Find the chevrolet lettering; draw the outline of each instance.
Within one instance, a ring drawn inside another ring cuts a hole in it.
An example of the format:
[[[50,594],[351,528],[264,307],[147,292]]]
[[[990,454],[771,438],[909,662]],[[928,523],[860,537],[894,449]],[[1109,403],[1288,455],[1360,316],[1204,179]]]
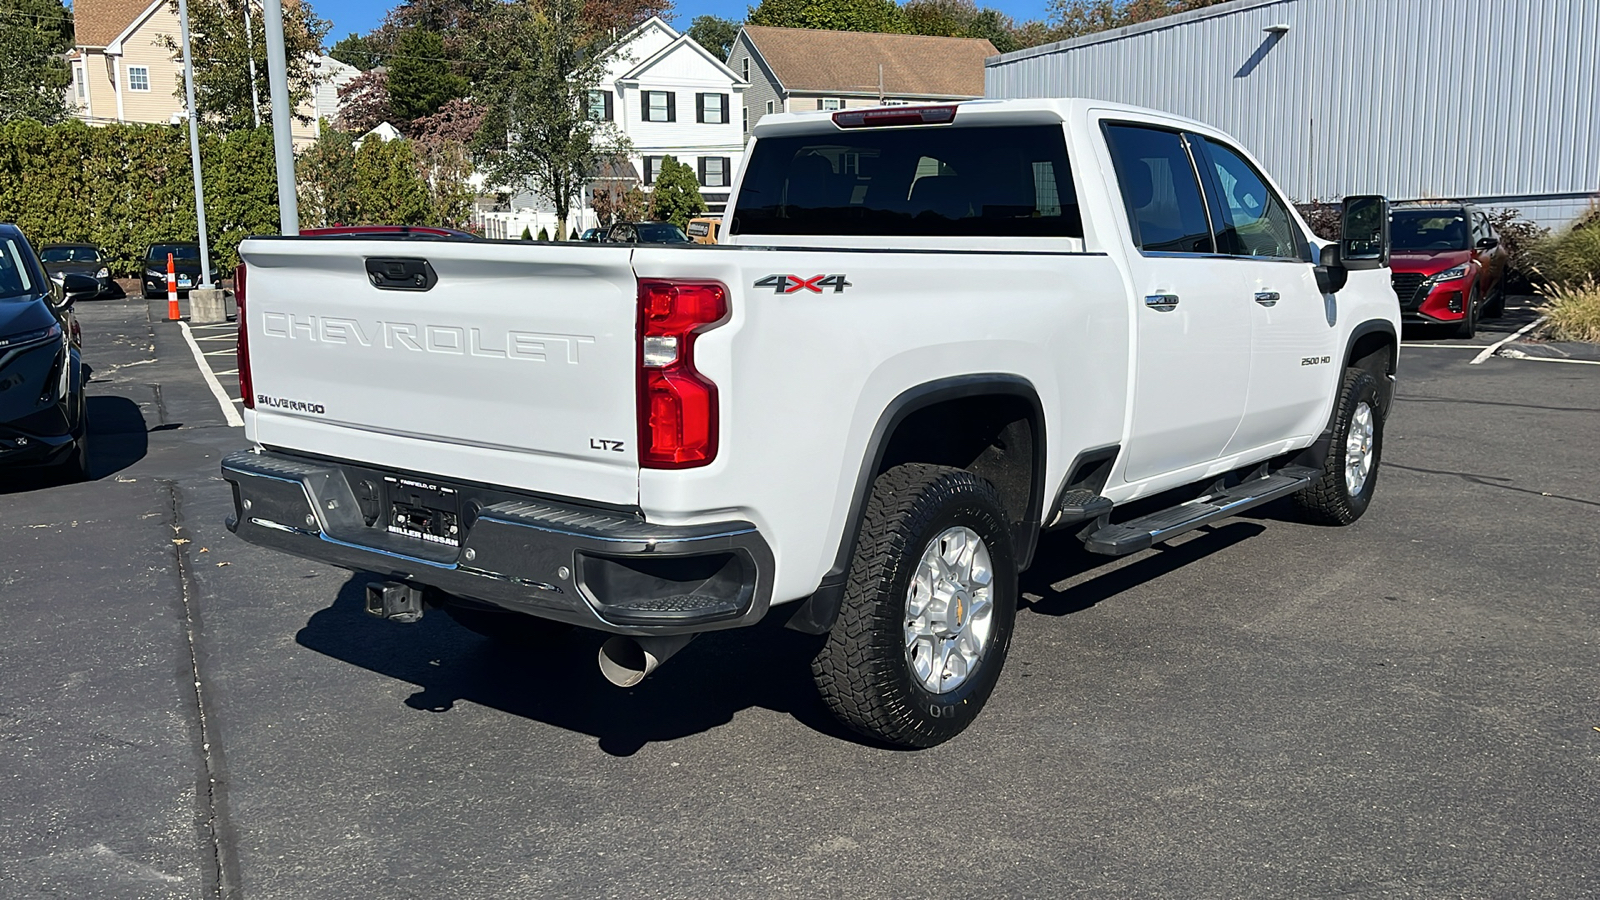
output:
[[[239,355],[247,446],[221,462],[237,503],[228,527],[244,540],[366,574],[366,610],[394,627],[440,613],[496,641],[533,641],[542,660],[571,657],[549,648],[571,625],[603,632],[597,665],[612,684],[634,686],[691,641],[768,619],[819,637],[808,665],[821,698],[842,723],[875,741],[921,749],[955,738],[975,721],[1001,676],[1018,616],[1019,574],[1061,543],[1039,539],[1052,529],[1097,555],[1126,556],[1280,498],[1313,524],[1352,525],[1374,503],[1398,365],[1399,306],[1388,275],[1388,201],[1372,193],[1343,199],[1341,244],[1317,239],[1287,196],[1239,142],[1202,122],[1095,100],[1033,99],[769,114],[753,126],[715,245],[388,239],[370,234],[248,238],[239,247]],[[577,696],[587,690],[581,677],[542,671],[539,692]],[[1332,533],[1302,539],[1309,552],[1349,553],[1352,542]],[[1107,689],[1070,683],[1083,666],[1055,672],[1063,696]],[[689,689],[696,681],[667,669],[661,689]],[[411,281],[389,285],[388,264]]]

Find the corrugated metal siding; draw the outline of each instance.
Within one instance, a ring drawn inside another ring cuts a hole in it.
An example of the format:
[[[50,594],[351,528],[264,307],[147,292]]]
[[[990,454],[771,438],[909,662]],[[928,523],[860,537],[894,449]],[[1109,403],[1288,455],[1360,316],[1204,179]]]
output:
[[[1239,138],[1298,200],[1377,191],[1392,197],[1543,197],[1600,192],[1600,0],[1240,0],[1234,4],[1180,17],[1170,26],[1079,39],[1047,52],[1029,51],[992,58],[985,72],[988,97],[1090,97],[1162,109],[1217,125]],[[1262,31],[1274,23],[1291,26],[1281,39]]]

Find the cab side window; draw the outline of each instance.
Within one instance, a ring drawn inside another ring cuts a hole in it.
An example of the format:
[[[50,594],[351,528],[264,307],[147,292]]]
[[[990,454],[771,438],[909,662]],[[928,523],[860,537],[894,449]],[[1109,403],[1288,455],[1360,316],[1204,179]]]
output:
[[[1119,187],[1136,243],[1145,252],[1214,253],[1215,248],[1199,185],[1182,136],[1175,132],[1155,128],[1116,124],[1106,126],[1105,130]]]
[[[1219,252],[1229,255],[1297,260],[1309,260],[1306,243],[1285,204],[1267,185],[1261,175],[1245,158],[1228,146],[1208,138],[1197,141],[1203,145],[1208,162],[1208,198],[1217,229]]]

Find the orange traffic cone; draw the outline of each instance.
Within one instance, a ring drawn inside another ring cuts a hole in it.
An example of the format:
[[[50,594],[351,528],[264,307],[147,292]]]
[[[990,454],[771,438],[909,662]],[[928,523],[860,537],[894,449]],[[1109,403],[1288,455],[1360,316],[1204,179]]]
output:
[[[176,321],[181,318],[181,314],[178,299],[176,281],[174,254],[169,252],[167,262],[167,279],[168,313],[169,321]]]

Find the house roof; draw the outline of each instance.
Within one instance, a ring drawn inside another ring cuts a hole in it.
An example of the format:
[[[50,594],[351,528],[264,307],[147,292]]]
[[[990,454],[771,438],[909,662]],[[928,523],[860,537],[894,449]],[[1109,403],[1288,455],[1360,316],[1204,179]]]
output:
[[[848,32],[745,25],[742,30],[786,92],[876,93],[879,88],[879,69],[882,65],[882,87],[886,94],[925,97],[981,97],[984,93],[984,60],[998,53],[989,40],[857,32]]]
[[[642,77],[646,71],[682,48],[701,57],[737,85],[746,83],[721,60],[687,35],[681,35],[650,57],[641,62],[619,79],[625,81],[634,81]]]
[[[73,4],[73,16],[77,45],[91,47],[107,47],[132,24],[146,13],[152,5],[151,0],[76,0]]]

